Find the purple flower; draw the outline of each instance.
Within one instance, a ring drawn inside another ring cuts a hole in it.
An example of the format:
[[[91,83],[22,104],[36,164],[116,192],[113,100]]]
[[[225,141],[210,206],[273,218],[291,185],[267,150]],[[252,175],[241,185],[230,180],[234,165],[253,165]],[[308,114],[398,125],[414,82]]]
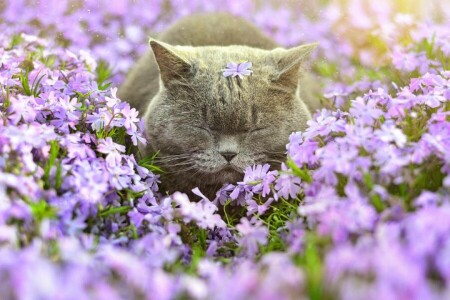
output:
[[[261,192],[264,197],[270,193],[270,185],[273,183],[278,172],[276,171],[269,171],[271,165],[267,164],[262,165],[255,165],[251,167],[250,166],[246,168],[244,176],[244,181],[237,184],[244,186],[244,190],[249,190],[254,193],[259,193]]]
[[[209,201],[206,197],[199,202],[190,202],[190,201],[186,194],[177,192],[173,194],[173,199],[175,203],[179,206],[179,210],[184,219],[186,223],[193,221],[201,228],[208,228],[212,229],[216,227],[222,228],[226,226],[220,215],[216,214],[217,208],[213,203]]]
[[[106,139],[102,140],[100,140],[98,145],[97,147],[97,151],[104,154],[107,154],[106,160],[109,165],[114,166],[118,165],[120,162],[122,158],[120,153],[124,153],[125,151],[125,146],[115,143],[113,141],[111,137],[107,137]]]
[[[382,110],[377,107],[377,101],[373,99],[364,100],[361,96],[356,99],[351,101],[352,105],[350,109],[350,113],[355,117],[356,117],[358,121],[365,125],[371,125],[376,120],[383,114]]]
[[[239,63],[229,62],[231,63],[227,63],[227,68],[223,70],[223,75],[224,77],[228,77],[230,76],[234,77],[238,76],[241,80],[244,76],[250,76],[253,71],[248,69],[252,67],[252,63],[250,62],[245,62]]]
[[[271,204],[274,200],[273,198],[270,198],[262,204],[258,204],[255,200],[251,199],[246,202],[247,206],[247,216],[254,215],[252,214],[262,215],[269,209]]]
[[[265,245],[267,242],[268,229],[264,226],[263,226],[261,221],[251,222],[247,218],[242,218],[240,224],[236,225],[236,228],[240,235],[238,239],[239,244],[242,248],[245,253],[248,257],[253,257],[258,251],[258,245]]]
[[[230,184],[224,186],[216,192],[216,197],[213,202],[215,205],[219,204],[223,206],[230,197],[230,192],[234,190],[234,185]]]
[[[319,135],[322,136],[326,136],[333,132],[344,132],[345,130],[346,121],[344,119],[340,119],[335,116],[328,111],[324,109],[312,120],[307,121],[308,127],[306,130],[305,137],[309,138],[313,138]]]
[[[92,129],[96,130],[94,131],[99,131],[103,129],[106,125],[110,123],[113,117],[111,113],[109,111],[105,110],[100,110],[100,112],[95,112],[91,115],[88,115],[87,119],[87,123],[91,123]]]
[[[286,199],[291,198],[295,198],[298,194],[300,187],[301,179],[289,173],[292,171],[288,169],[284,163],[281,166],[281,171],[279,176],[276,180],[275,191],[276,189],[276,195],[275,199],[282,197]]]
[[[289,157],[299,166],[303,166],[301,165],[306,164],[309,166],[314,166],[317,162],[319,158],[315,155],[315,151],[319,148],[319,143],[310,138],[303,140],[303,137],[301,133],[297,132],[298,133],[292,133],[289,138],[289,142],[286,147]]]

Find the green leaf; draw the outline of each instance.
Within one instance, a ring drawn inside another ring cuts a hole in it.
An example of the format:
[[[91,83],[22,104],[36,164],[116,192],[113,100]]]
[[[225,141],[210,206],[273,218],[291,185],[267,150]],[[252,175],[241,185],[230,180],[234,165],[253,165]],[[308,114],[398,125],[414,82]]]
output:
[[[62,180],[62,168],[61,163],[58,163],[55,176],[55,188],[57,191],[61,188]]]
[[[32,92],[29,83],[29,72],[27,68],[25,72],[21,71],[21,72],[19,75],[19,80],[21,83],[25,95],[30,96],[32,95]]]
[[[33,202],[29,201],[28,204],[30,208],[33,215],[34,219],[40,222],[45,219],[52,219],[56,217],[56,209],[48,204],[45,200],[41,200],[38,202]]]
[[[120,207],[110,207],[103,210],[99,212],[99,216],[104,217],[109,216],[107,215],[118,214],[116,213],[123,214],[128,213],[131,209],[131,207],[127,206],[122,206]]]
[[[370,173],[365,173],[363,176],[364,183],[365,183],[369,190],[372,190],[373,188],[373,184],[372,180],[371,175]]]
[[[44,176],[43,174],[44,188],[49,190],[50,186],[50,172],[53,166],[55,166],[56,159],[59,153],[60,147],[59,143],[56,141],[51,141],[50,144],[50,151],[49,158],[44,167]],[[59,176],[61,176],[61,171],[59,171]],[[62,178],[57,179],[60,181],[61,179]],[[61,184],[59,181],[59,185]],[[57,172],[58,174],[58,169]]]
[[[13,35],[11,40],[10,47],[11,49],[18,45],[22,43],[23,39],[21,34],[16,34],[18,35]]]
[[[308,169],[306,168],[301,169],[290,159],[288,159],[287,162],[287,166],[292,169],[292,170],[294,174],[295,175],[299,177],[304,181],[308,183],[311,183],[312,181],[312,177],[310,174]]]
[[[102,60],[101,59],[98,63],[96,70],[97,78],[97,82],[99,90],[104,90],[108,89],[111,85],[112,83],[106,81],[110,79],[110,78],[112,74],[112,71],[109,65],[106,61]]]
[[[324,282],[323,265],[321,257],[320,248],[320,242],[319,237],[312,234],[308,234],[305,240],[306,242],[304,250],[304,254],[297,259],[295,262],[303,268],[306,274],[307,284],[307,292],[310,299],[328,299],[327,295],[325,295]]]
[[[159,153],[160,152],[157,152],[149,156],[143,158],[137,163],[141,166],[149,170],[153,173],[156,174],[161,174],[165,172],[160,168],[161,167],[155,165],[154,162]]]
[[[195,274],[198,264],[202,258],[206,256],[206,251],[200,245],[196,244],[194,244],[192,248],[192,256],[190,265],[188,270],[187,271],[188,274]]]
[[[371,202],[372,204],[375,208],[378,213],[382,212],[384,210],[385,206],[381,198],[378,194],[373,194],[375,195],[371,196]]]
[[[36,97],[38,97],[40,93],[38,90],[39,87],[42,80],[46,75],[44,74],[45,75],[41,75],[38,79],[33,82],[31,90],[31,94]]]

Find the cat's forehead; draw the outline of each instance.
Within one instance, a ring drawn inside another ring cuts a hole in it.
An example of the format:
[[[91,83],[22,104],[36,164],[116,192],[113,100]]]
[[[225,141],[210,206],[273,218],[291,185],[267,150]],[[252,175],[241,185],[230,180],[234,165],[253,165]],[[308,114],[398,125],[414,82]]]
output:
[[[273,66],[274,60],[270,52],[270,51],[241,46],[216,47],[213,46],[209,47],[199,47],[196,49],[195,58],[201,69],[213,69],[222,70],[226,68],[228,63],[234,63],[251,62],[252,65],[251,69],[258,69]]]

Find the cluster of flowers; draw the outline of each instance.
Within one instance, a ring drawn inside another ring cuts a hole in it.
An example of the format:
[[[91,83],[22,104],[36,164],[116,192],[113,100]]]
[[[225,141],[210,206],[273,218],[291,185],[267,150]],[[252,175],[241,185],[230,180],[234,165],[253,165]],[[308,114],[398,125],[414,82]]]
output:
[[[446,151],[450,146],[449,102],[450,88],[448,28],[437,25],[420,26],[404,16],[393,18],[393,7],[375,10],[376,21],[368,17],[361,0],[352,0],[349,7],[360,11],[361,18],[351,18],[350,26],[341,20],[347,13],[335,5],[326,6],[321,19],[314,21],[303,16],[296,17],[289,7],[258,7],[251,1],[190,1],[186,6],[180,1],[120,1],[98,1],[13,1],[2,6],[0,81],[0,292],[5,298],[34,299],[135,298],[262,299],[322,298],[339,296],[346,299],[425,299],[447,298],[450,293],[450,194],[450,160]],[[146,35],[150,28],[156,32],[174,19],[191,12],[218,9],[244,15],[251,11],[255,22],[285,44],[319,40],[326,63],[319,63],[315,71],[331,80],[326,95],[333,109],[318,112],[306,131],[293,133],[287,146],[287,159],[279,171],[270,170],[270,165],[248,166],[242,181],[224,186],[214,199],[208,199],[197,189],[192,190],[199,200],[191,202],[185,194],[161,195],[158,191],[158,169],[150,158],[138,159],[136,145],[146,142],[137,112],[119,99],[107,81],[111,72],[103,62],[116,63],[113,80],[117,82],[138,54],[146,48]],[[376,37],[394,47],[380,52],[365,52],[353,42],[349,27],[373,31],[377,24],[384,24]],[[395,66],[360,73],[376,66],[369,61],[376,57],[378,63],[388,60]],[[403,32],[413,33],[409,43],[402,42]],[[336,80],[335,69],[345,81]],[[298,27],[309,29],[299,35]],[[35,14],[36,8],[46,14]],[[48,36],[58,37],[52,43]],[[336,33],[345,40],[339,42]]]
[[[43,39],[22,33],[9,36],[4,34],[0,36],[1,51],[0,144],[0,259],[1,292],[5,297],[22,299],[57,298],[65,299],[94,298],[113,299],[147,297],[164,299],[184,295],[197,298],[208,298],[222,293],[225,299],[230,295],[230,288],[243,280],[235,274],[252,281],[232,293],[246,297],[254,294],[253,281],[266,285],[259,295],[281,295],[294,292],[301,294],[303,274],[284,253],[274,254],[257,263],[249,259],[231,269],[207,257],[221,256],[225,242],[235,251],[241,244],[242,253],[254,257],[258,251],[258,242],[264,243],[267,238],[267,230],[256,227],[246,219],[232,231],[216,212],[218,207],[196,190],[202,201],[190,202],[186,195],[178,193],[166,198],[158,193],[158,176],[151,171],[159,169],[151,165],[151,158],[137,162],[133,153],[138,143],[145,143],[137,111],[116,97],[116,90],[100,79],[107,70],[84,51],[76,53],[53,45]],[[201,257],[201,262],[193,266],[199,277],[191,276],[185,269],[189,262]],[[275,281],[287,268],[293,271],[281,281]],[[192,246],[201,241],[205,247],[198,249]],[[127,149],[124,145],[126,140],[133,146]],[[179,261],[185,261],[186,265],[178,266]]]
[[[321,110],[309,124],[309,128],[304,132],[293,133],[287,146],[290,170],[284,166],[280,172],[270,171],[268,165],[248,169],[243,182],[225,187],[219,192],[217,200],[230,198],[246,208],[249,215],[277,215],[272,209],[283,205],[272,201],[299,197],[303,198],[297,209],[299,215],[287,224],[285,240],[291,253],[305,254],[305,248],[311,244],[308,235],[314,232],[315,238],[329,239],[332,246],[324,257],[324,279],[346,299],[379,298],[394,299],[398,298],[429,299],[446,298],[450,291],[449,263],[450,223],[448,219],[450,211],[450,174],[448,150],[450,143],[449,103],[450,99],[450,73],[428,74],[411,81],[410,85],[399,89],[396,96],[391,96],[381,89],[351,101],[349,112]],[[256,194],[265,198],[255,199]]]

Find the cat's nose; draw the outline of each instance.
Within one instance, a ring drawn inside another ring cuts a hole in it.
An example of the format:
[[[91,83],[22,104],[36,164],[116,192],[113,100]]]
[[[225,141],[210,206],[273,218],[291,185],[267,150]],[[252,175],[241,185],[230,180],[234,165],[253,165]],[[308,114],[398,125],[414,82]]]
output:
[[[238,154],[235,152],[220,152],[221,155],[229,162]]]

